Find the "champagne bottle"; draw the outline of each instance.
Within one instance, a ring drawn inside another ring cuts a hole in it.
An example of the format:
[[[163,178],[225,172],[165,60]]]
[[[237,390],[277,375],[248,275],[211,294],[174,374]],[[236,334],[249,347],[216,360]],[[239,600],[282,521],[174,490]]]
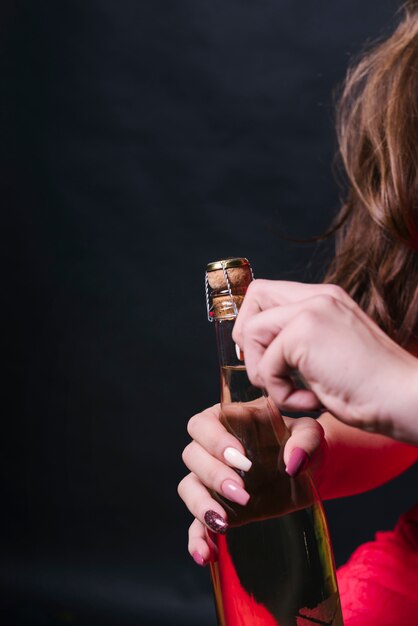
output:
[[[289,433],[277,408],[264,392],[250,384],[242,355],[232,339],[232,329],[247,288],[252,279],[252,271],[249,262],[243,258],[231,258],[208,264],[206,276],[206,292],[209,319],[215,324],[221,375],[221,422],[241,442],[252,465],[248,472],[237,471],[242,477],[251,498],[246,506],[241,506],[213,493],[228,514],[228,529],[226,534],[208,533],[213,552],[211,574],[219,626],[343,626],[332,551],[324,513],[318,494],[308,471],[292,479],[285,471],[283,452]]]

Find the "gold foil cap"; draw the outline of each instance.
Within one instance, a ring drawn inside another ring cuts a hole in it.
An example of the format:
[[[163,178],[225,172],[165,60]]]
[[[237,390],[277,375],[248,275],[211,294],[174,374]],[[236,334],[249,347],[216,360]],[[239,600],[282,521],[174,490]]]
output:
[[[208,315],[208,320],[219,319],[234,319],[237,315],[248,287],[253,278],[251,267],[249,261],[243,257],[232,257],[216,261],[208,264],[206,274],[206,292]]]
[[[217,270],[222,270],[224,266],[226,270],[227,269],[247,266],[250,267],[249,261],[244,257],[228,257],[228,258],[213,262],[207,264],[207,272],[211,272]]]

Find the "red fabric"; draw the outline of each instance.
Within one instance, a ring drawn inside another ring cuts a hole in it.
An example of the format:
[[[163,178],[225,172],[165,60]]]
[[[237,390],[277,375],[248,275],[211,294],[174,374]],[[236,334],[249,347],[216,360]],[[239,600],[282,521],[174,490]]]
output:
[[[375,541],[364,544],[357,549],[347,563],[337,573],[345,626],[418,626],[418,504],[401,518],[393,531],[377,533]]]
[[[264,605],[257,602],[243,587],[236,572],[235,566],[231,558],[225,535],[220,535],[215,538],[217,546],[218,560],[211,565],[212,569],[214,589],[218,603],[219,621],[223,626],[281,626],[277,618],[272,615]],[[301,607],[295,617],[297,626],[311,626],[315,624],[322,625],[331,624],[333,618],[336,614],[337,599],[334,593],[313,608]]]
[[[220,535],[217,539],[218,557],[218,565],[220,588],[218,592],[223,601],[223,609],[225,625],[230,626],[280,626],[278,623],[263,605],[256,602],[253,596],[249,595],[242,586],[235,569],[230,556],[225,536]],[[215,587],[215,594],[217,590]]]

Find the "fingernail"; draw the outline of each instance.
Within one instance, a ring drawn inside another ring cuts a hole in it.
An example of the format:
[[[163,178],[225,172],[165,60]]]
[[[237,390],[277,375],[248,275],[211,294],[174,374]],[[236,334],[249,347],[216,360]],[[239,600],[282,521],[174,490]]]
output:
[[[236,468],[244,471],[248,471],[252,466],[252,462],[245,456],[236,449],[232,447],[227,447],[224,452],[223,455],[226,461],[232,466]]]
[[[289,461],[287,465],[286,471],[290,477],[295,477],[301,473],[307,466],[309,462],[310,457],[303,449],[299,448],[295,448],[291,453]]]
[[[235,344],[236,355],[237,355],[238,360],[243,361],[244,361],[244,354],[238,345],[239,344]]]
[[[219,514],[212,510],[208,510],[204,516],[204,520],[207,526],[212,530],[217,533],[221,534],[225,534],[228,527],[226,520]]]
[[[197,564],[202,567],[206,565],[205,559],[203,557],[199,552],[195,551],[193,554],[193,558],[196,564]]]
[[[231,479],[227,479],[222,482],[221,488],[223,495],[232,501],[244,506],[249,502],[250,496],[246,490],[241,487],[238,483]]]

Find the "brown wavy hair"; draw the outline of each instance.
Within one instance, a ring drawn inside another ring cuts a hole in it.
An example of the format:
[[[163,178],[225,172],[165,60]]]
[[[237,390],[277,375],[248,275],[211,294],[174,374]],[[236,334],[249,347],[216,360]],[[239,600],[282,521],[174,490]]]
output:
[[[346,199],[337,217],[333,230],[336,234],[336,254],[324,281],[340,284],[383,329],[400,343],[404,344],[418,337],[418,0],[410,0],[404,7],[400,23],[391,36],[371,48],[349,71],[341,93],[337,113],[339,153],[346,175],[347,186]]]

